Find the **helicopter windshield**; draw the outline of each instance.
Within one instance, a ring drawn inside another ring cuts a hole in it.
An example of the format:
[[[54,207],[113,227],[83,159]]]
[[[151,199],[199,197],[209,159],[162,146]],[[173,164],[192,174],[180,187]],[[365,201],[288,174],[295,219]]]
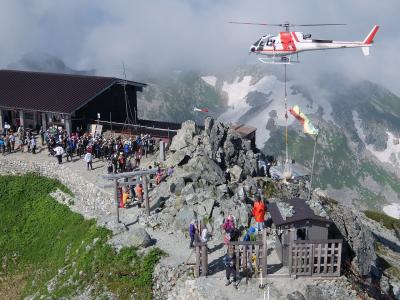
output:
[[[261,40],[261,37],[260,39],[256,41],[253,45],[256,46],[258,46]]]
[[[257,47],[257,46],[261,47],[265,45],[268,45],[270,43],[270,39],[271,35],[268,35],[264,36],[258,40],[252,45]]]

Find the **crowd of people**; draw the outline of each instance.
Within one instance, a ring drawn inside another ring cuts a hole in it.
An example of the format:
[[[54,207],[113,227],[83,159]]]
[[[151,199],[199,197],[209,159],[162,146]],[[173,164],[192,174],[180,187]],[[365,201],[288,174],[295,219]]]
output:
[[[154,152],[155,140],[149,134],[142,134],[134,136],[115,136],[105,137],[99,134],[93,134],[86,132],[68,134],[64,129],[53,126],[46,129],[39,127],[35,135],[33,129],[25,129],[20,125],[15,133],[8,124],[4,124],[2,133],[0,136],[0,151],[3,155],[17,151],[29,152],[36,155],[37,147],[37,140],[36,136],[40,137],[42,147],[47,146],[49,155],[56,157],[59,164],[66,162],[72,161],[74,157],[83,158],[87,165],[87,170],[93,170],[93,160],[98,159],[103,161],[107,160],[107,173],[117,173],[130,171],[140,167],[141,158]]]
[[[19,126],[16,132],[13,131],[10,126],[6,123],[3,127],[3,131],[0,137],[0,151],[3,155],[10,154],[15,151],[28,152],[33,153],[31,154],[36,154],[37,146],[37,142],[34,133],[31,129],[24,130],[23,126]]]

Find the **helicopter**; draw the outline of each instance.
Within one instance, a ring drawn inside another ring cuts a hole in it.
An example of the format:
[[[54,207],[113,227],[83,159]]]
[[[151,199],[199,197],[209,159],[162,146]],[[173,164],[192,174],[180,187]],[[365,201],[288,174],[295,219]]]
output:
[[[250,53],[256,54],[262,56],[258,59],[264,63],[273,63],[289,64],[292,62],[299,62],[298,53],[306,51],[323,50],[347,48],[355,48],[360,47],[365,56],[369,55],[369,48],[372,46],[375,35],[379,29],[379,25],[375,25],[363,41],[340,41],[316,39],[311,38],[311,34],[304,34],[303,32],[295,31],[290,31],[291,27],[329,26],[345,25],[347,24],[328,23],[330,24],[291,24],[287,22],[280,24],[254,23],[244,22],[228,22],[234,24],[256,25],[265,26],[273,26],[285,28],[285,31],[281,32],[277,35],[268,34],[263,36],[250,46]],[[292,59],[293,55],[296,55],[296,59]]]

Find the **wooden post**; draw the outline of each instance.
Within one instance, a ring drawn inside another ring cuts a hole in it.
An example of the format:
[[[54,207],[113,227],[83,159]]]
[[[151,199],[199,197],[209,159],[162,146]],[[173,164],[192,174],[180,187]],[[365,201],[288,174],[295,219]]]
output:
[[[196,245],[195,244],[196,257],[195,274],[194,274],[196,278],[200,276],[200,247]]]
[[[201,247],[201,255],[202,265],[201,276],[207,276],[208,271],[207,260],[207,245],[205,242]]]
[[[118,190],[118,182],[116,178],[115,181],[115,197],[116,211],[117,219],[117,223],[120,223],[119,212],[119,207]]]
[[[267,242],[266,233],[266,229],[264,229],[262,234],[263,242],[262,250],[263,254],[262,265],[262,272],[264,277],[268,276],[267,275]]]
[[[144,196],[146,208],[147,216],[150,216],[150,207],[148,193],[148,183],[147,176],[145,175],[143,175],[143,179],[144,191]]]

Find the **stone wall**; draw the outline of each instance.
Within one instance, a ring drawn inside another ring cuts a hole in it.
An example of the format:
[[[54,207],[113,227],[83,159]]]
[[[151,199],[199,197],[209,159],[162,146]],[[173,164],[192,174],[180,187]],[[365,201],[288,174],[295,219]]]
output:
[[[112,210],[113,198],[111,193],[100,189],[67,166],[58,164],[54,161],[45,161],[41,162],[37,161],[19,161],[9,156],[0,157],[0,175],[21,175],[29,173],[34,173],[46,177],[56,179],[69,188],[74,195],[74,205],[73,210],[78,212],[89,218],[98,217]]]

